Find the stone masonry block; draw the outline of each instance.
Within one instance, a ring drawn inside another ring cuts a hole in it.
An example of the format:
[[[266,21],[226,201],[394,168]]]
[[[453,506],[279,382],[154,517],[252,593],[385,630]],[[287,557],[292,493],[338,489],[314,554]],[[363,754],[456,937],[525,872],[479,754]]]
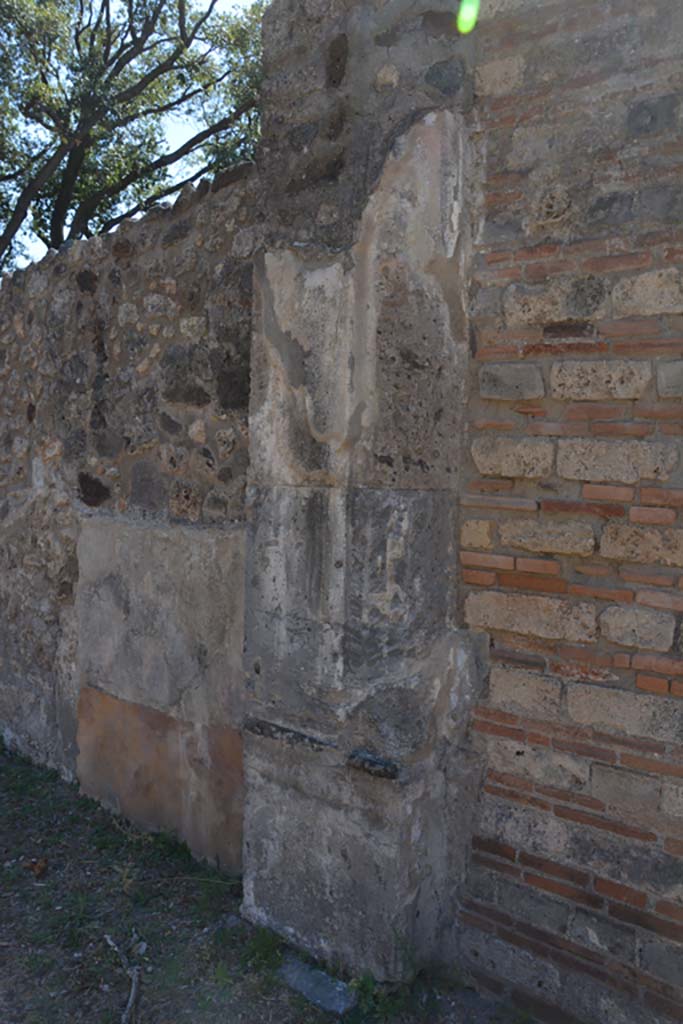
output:
[[[591,780],[592,795],[605,803],[607,807],[630,816],[640,813],[650,815],[656,809],[660,794],[660,779],[656,776],[646,775],[601,764],[592,765]]]
[[[665,360],[659,362],[657,366],[657,389],[658,393],[661,398],[679,398],[683,397],[683,360]]]
[[[645,391],[652,378],[651,363],[643,361],[614,359],[616,360],[571,360],[554,362],[551,369],[550,383],[553,397],[560,400],[591,401],[600,401],[614,399],[626,400],[639,398]]]
[[[641,648],[659,651],[667,651],[672,647],[675,625],[675,618],[671,613],[633,606],[626,607],[614,606],[606,609],[599,617],[601,634],[607,640],[622,646]]]
[[[683,785],[678,785],[674,783],[665,782],[662,786],[660,809],[662,813],[668,816],[683,819]]]
[[[643,441],[605,441],[578,438],[558,441],[557,474],[565,479],[595,482],[636,483],[643,479],[667,480],[678,462],[678,453],[674,445]]]
[[[581,945],[606,955],[611,955],[629,964],[634,962],[635,954],[635,938],[633,929],[624,926],[583,909],[577,908],[573,916],[569,929],[569,937]]]
[[[527,951],[505,943],[488,933],[470,927],[462,929],[461,948],[465,960],[473,967],[478,969],[483,963],[489,972],[530,989],[536,993],[541,993],[551,998],[560,988],[560,976],[556,967]]]
[[[495,522],[491,520],[467,520],[462,524],[460,540],[462,548],[470,548],[482,550],[490,550],[493,546],[493,540],[495,528]]]
[[[497,665],[492,668],[489,687],[489,698],[491,703],[508,711],[538,718],[551,720],[559,717],[561,704],[561,686],[560,682],[529,671]]]
[[[569,754],[541,746],[536,747],[495,736],[485,736],[482,741],[489,767],[502,773],[509,773],[531,779],[540,784],[556,786],[565,789],[582,789],[589,785],[589,765],[587,761]],[[543,716],[533,714],[528,717],[538,718]]]
[[[523,399],[531,399],[544,397],[545,390],[542,376],[539,368],[533,364],[517,363],[508,363],[496,364],[490,363],[481,367],[479,371],[479,387],[482,398],[513,401]]]
[[[596,542],[591,524],[572,521],[561,522],[539,521],[534,519],[504,520],[499,527],[500,540],[502,545],[539,553],[570,554],[583,556],[592,554]]]
[[[568,688],[567,699],[569,716],[577,723],[612,733],[649,738],[666,742],[683,743],[683,716],[680,703],[677,699],[629,692],[624,690],[575,683]]]
[[[672,267],[668,269],[649,271],[634,277],[623,279],[617,283],[612,294],[612,314],[616,319],[634,316],[656,316],[662,314],[677,314],[683,312],[683,276],[680,270]]]
[[[478,471],[485,476],[539,478],[551,475],[554,459],[554,443],[544,439],[517,439],[502,437],[482,437],[474,440],[472,447],[472,455]]]
[[[548,639],[561,639],[574,643],[589,643],[594,641],[596,636],[596,614],[594,606],[586,603],[574,603],[563,599],[522,595],[512,595],[494,592],[468,594],[465,609],[466,621],[470,627],[493,631],[513,632],[531,636],[538,636]]]
[[[641,965],[644,970],[662,979],[670,984],[680,988],[683,977],[683,946],[678,944],[674,945],[655,939],[646,938],[642,941],[641,950]]]
[[[600,554],[603,558],[620,561],[650,564],[659,564],[675,567],[683,567],[683,530],[677,529],[656,530],[655,528],[609,522],[603,531],[600,544]]]
[[[502,96],[513,92],[521,83],[524,70],[524,61],[521,55],[509,56],[487,62],[478,66],[476,70],[476,77],[478,93],[483,96]]]

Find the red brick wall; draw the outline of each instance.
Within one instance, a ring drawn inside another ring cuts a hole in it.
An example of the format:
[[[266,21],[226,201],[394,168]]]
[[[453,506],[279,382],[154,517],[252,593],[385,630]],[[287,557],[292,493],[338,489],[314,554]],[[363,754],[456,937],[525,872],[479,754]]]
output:
[[[683,1021],[683,521],[683,96],[683,5],[673,1],[534,3],[490,3],[478,36],[477,85],[478,138],[486,177],[476,253],[472,328],[471,459],[462,502],[461,555],[465,622],[491,634],[492,670],[487,700],[477,709],[473,735],[488,764],[463,921],[465,959],[477,977],[545,1021]]]

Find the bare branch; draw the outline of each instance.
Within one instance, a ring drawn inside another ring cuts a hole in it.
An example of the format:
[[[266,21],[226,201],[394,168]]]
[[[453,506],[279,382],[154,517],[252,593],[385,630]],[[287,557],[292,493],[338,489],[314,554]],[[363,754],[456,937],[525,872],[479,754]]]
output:
[[[147,210],[162,199],[179,191],[187,185],[192,183],[211,171],[212,164],[206,164],[199,170],[182,181],[173,183],[165,188],[156,192],[146,200],[105,222],[101,227],[101,232],[107,232],[120,223],[134,216],[139,213]]]
[[[25,218],[31,203],[43,186],[57,169],[65,156],[75,143],[71,140],[60,144],[38,173],[34,175],[22,191],[16,203],[12,214],[0,238],[0,259],[2,258],[12,243]]]
[[[198,133],[171,153],[166,154],[142,168],[137,168],[120,178],[118,182],[91,195],[77,210],[73,219],[69,235],[70,238],[76,238],[80,236],[99,204],[118,195],[133,183],[143,179],[156,171],[172,165],[195,150],[210,138],[233,126],[248,112],[256,106],[256,101],[252,98],[234,110],[231,114]]]

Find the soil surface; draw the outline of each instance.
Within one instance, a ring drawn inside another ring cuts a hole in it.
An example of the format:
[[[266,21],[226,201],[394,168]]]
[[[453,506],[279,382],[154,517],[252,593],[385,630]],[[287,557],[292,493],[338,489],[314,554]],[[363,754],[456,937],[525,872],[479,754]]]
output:
[[[50,771],[32,764],[0,748],[0,1024],[119,1024],[123,1020],[143,1024],[329,1024],[341,1019],[317,1009],[283,983],[277,972],[287,950],[277,937],[239,920],[240,883],[193,860],[186,847],[165,836],[145,834],[104,810]],[[462,985],[439,991],[422,980],[410,989],[387,991],[366,978],[355,981],[359,999],[357,1007],[343,1018],[343,1024],[525,1024],[531,1018],[484,1000]],[[135,977],[137,984],[136,1012],[124,1017]]]

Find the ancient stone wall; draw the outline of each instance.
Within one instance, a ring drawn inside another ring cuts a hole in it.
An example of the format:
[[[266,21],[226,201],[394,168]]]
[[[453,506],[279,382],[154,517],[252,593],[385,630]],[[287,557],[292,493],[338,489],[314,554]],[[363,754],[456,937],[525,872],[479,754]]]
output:
[[[484,193],[472,287],[471,459],[461,497],[461,577],[466,624],[492,635],[489,697],[476,711],[473,735],[487,762],[462,930],[462,954],[478,976],[542,1019],[591,1022],[681,1020],[683,993],[683,653],[681,642],[683,543],[682,371],[683,367],[683,120],[681,48],[683,9],[677,2],[497,3],[478,35],[475,131],[485,139]]]
[[[233,867],[240,863],[241,795],[241,653],[243,628],[244,496],[247,463],[252,257],[261,229],[253,175],[212,190],[186,191],[173,209],[160,209],[108,236],[82,242],[4,280],[0,296],[1,452],[0,715],[6,739],[26,752],[79,777],[84,789],[143,823],[177,829],[199,855],[218,856]]]
[[[49,259],[4,285],[0,296],[3,450],[0,716],[10,737],[32,755],[78,772],[86,788],[131,816],[191,837],[196,851],[236,866],[241,822],[242,740],[245,772],[244,914],[339,967],[397,981],[429,965],[459,971],[543,1021],[633,1024],[681,1020],[683,996],[683,740],[682,551],[683,244],[681,6],[676,0],[485,0],[476,33],[458,38],[451,0],[275,0],[265,21],[264,139],[255,176]]]

